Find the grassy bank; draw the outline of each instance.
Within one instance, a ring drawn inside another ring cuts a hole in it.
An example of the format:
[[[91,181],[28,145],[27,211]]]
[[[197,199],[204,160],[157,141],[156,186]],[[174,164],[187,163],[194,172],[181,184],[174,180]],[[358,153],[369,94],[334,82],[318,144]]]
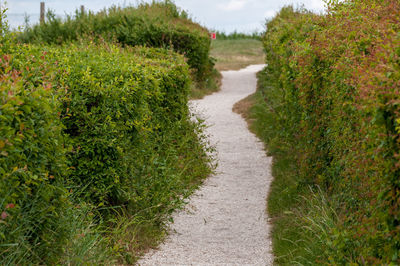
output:
[[[328,262],[327,254],[330,250],[327,246],[324,239],[328,236],[338,219],[336,212],[332,207],[332,199],[326,199],[327,195],[318,188],[314,189],[306,185],[299,184],[299,171],[297,163],[294,159],[292,145],[284,139],[276,129],[276,123],[273,112],[272,96],[264,91],[276,85],[271,81],[272,77],[263,71],[258,74],[258,91],[254,94],[237,103],[234,107],[234,111],[242,115],[248,123],[250,130],[266,143],[267,154],[273,157],[272,173],[274,177],[267,203],[267,210],[273,223],[272,238],[275,263],[279,265],[308,265],[323,264]]]
[[[213,69],[213,70],[210,77],[203,82],[201,83],[195,83],[197,82],[192,83],[190,93],[190,99],[202,99],[204,96],[209,95],[215,92],[219,91],[222,84],[222,76],[220,72],[216,69]]]

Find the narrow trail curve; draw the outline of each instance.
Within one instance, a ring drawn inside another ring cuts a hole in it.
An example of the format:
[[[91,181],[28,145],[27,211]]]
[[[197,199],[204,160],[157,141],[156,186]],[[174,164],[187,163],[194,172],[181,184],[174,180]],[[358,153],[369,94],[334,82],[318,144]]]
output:
[[[233,105],[240,100],[256,91],[256,72],[262,69],[263,65],[254,65],[238,71],[229,71],[223,72],[222,90],[203,99],[191,102],[191,108],[211,126],[206,130],[211,139],[211,143],[216,145],[218,154],[219,164],[216,175],[209,178],[204,184],[191,198],[186,210],[175,214],[171,234],[159,249],[150,251],[138,264],[143,265],[272,265],[273,261],[271,241],[269,237],[270,228],[265,210],[267,195],[272,178],[270,169],[271,163],[271,158],[266,157],[263,145],[254,134],[250,133],[247,127],[247,123],[239,115],[232,112]]]

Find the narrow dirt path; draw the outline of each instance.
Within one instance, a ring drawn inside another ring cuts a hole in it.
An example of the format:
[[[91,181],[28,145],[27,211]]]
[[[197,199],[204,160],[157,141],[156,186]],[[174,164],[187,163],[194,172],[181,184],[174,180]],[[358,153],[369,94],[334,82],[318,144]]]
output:
[[[223,81],[222,90],[203,99],[191,102],[192,108],[199,115],[206,120],[211,141],[217,148],[219,163],[217,174],[209,178],[205,183],[191,198],[186,210],[178,213],[174,216],[171,234],[166,241],[158,250],[151,251],[140,261],[138,265],[272,265],[273,260],[269,235],[270,228],[265,211],[266,198],[272,178],[270,171],[271,159],[265,156],[262,143],[248,130],[246,122],[239,115],[232,112],[232,105],[256,91],[256,72],[262,69],[263,65],[255,65],[239,71],[229,71],[223,72]]]

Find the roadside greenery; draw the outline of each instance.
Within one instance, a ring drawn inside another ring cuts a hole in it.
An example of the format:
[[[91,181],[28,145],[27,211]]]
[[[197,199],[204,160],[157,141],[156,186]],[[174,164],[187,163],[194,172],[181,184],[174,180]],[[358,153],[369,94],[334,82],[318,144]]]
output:
[[[399,109],[400,51],[400,6],[398,1],[386,0],[382,1],[372,0],[365,1],[349,0],[345,1],[329,1],[326,15],[316,15],[302,9],[283,8],[276,17],[267,23],[267,31],[263,39],[268,67],[260,74],[260,87],[257,96],[258,102],[253,108],[253,114],[258,120],[253,126],[266,142],[270,153],[275,156],[274,171],[275,179],[269,199],[268,209],[274,221],[273,240],[277,264],[363,264],[396,265],[400,263],[399,188],[400,113]]]
[[[191,83],[190,70],[183,56],[166,49],[122,46],[102,40],[66,43],[58,45],[19,44],[13,33],[8,33],[3,23],[0,38],[0,259],[1,265],[50,264],[133,264],[141,251],[155,244],[164,234],[165,225],[174,209],[179,208],[190,194],[212,170],[212,162],[208,154],[210,149],[202,133],[202,123],[191,117],[187,104]]]

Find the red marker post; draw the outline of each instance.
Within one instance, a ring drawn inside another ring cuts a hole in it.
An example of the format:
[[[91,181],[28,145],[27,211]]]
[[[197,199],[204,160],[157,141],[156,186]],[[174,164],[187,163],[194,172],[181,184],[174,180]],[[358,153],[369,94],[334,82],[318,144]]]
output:
[[[211,35],[210,36],[212,40],[216,40],[216,34],[217,33],[213,32],[209,34]]]

